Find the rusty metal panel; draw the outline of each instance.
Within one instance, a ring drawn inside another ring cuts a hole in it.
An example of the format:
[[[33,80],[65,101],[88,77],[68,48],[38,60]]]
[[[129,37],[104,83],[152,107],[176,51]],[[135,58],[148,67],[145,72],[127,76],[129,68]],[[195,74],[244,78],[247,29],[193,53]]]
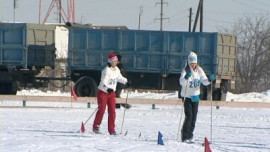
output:
[[[237,46],[237,40],[236,36],[232,35],[224,34],[219,34],[218,37],[218,49],[217,53],[218,63],[218,67],[217,74],[221,76],[222,77],[226,77],[228,78],[235,77],[236,73],[236,64]]]

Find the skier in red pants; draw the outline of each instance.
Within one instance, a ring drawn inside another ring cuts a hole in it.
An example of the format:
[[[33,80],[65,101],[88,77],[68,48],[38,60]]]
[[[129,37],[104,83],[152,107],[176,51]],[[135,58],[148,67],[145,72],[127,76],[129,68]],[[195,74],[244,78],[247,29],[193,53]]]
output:
[[[118,60],[117,56],[113,53],[111,53],[108,58],[108,65],[102,70],[100,83],[98,87],[97,101],[98,103],[98,110],[95,117],[93,125],[93,132],[96,133],[100,133],[100,127],[106,107],[107,104],[108,108],[108,132],[112,135],[116,135],[115,128],[115,120],[116,116],[115,112],[115,108],[116,98],[115,100],[116,95],[115,93],[117,82],[119,82],[128,86],[130,86],[126,78],[122,76],[118,67],[117,66]]]

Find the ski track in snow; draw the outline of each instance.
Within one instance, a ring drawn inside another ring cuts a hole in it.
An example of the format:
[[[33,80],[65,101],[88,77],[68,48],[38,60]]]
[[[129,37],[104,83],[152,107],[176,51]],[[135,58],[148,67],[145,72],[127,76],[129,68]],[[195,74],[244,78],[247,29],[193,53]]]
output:
[[[1,108],[1,151],[44,151],[48,152],[53,151],[116,151],[120,152],[155,151],[188,151],[192,152],[197,151],[204,151],[204,147],[200,145],[204,142],[204,136],[211,142],[211,135],[210,130],[211,122],[210,107],[199,107],[198,117],[194,134],[195,140],[195,144],[187,144],[176,141],[182,106],[168,105],[156,105],[156,109],[152,109],[151,105],[133,105],[130,109],[126,110],[125,119],[122,134],[115,136],[110,136],[107,131],[107,111],[105,114],[100,128],[103,134],[96,135],[92,133],[92,125],[94,116],[90,119],[86,125],[86,133],[82,134],[79,132],[82,121],[85,121],[95,109],[97,105],[92,104],[90,108],[86,108],[85,104],[81,105],[79,103],[74,104],[76,108],[61,107],[61,103],[53,103],[61,108]],[[269,109],[259,108],[237,108],[221,107],[218,110],[213,107],[212,128],[212,138],[211,149],[215,152],[221,151],[248,152],[259,151],[263,152],[270,151],[270,114]],[[116,109],[116,131],[120,132],[124,109]],[[163,135],[164,146],[157,145],[158,131],[160,131]],[[184,116],[181,120],[183,124]],[[126,136],[123,134],[128,131]]]

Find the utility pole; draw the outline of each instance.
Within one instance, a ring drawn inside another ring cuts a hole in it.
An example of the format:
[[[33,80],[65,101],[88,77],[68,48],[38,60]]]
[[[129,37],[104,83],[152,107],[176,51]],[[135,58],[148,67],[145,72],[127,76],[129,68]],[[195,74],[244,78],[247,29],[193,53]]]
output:
[[[13,21],[15,24],[15,18],[16,14],[15,16],[16,12],[17,4],[17,0],[14,0],[13,3]]]
[[[141,18],[141,17],[143,13],[143,6],[140,6],[139,19],[138,30],[140,30]]]
[[[80,24],[84,23],[83,22],[83,16],[81,16],[81,19]]]
[[[203,0],[201,0],[201,4],[200,13],[200,32],[203,32]]]
[[[191,32],[191,28],[192,18],[192,8],[190,8],[189,11],[189,32]]]
[[[161,5],[160,18],[155,18],[155,20],[160,20],[160,31],[164,30],[163,29],[163,20],[170,19],[168,18],[163,18],[163,4],[168,4],[167,5],[169,4],[166,2],[164,3],[163,0],[161,0],[161,2],[160,3],[156,3],[156,4],[160,4]]]
[[[42,7],[42,0],[40,0],[39,3],[39,24],[41,24],[41,15],[42,9],[41,11]]]
[[[59,16],[59,22],[61,25],[61,11],[62,5],[61,0],[59,0],[59,6],[58,10]]]
[[[195,32],[199,16],[200,14],[200,32],[203,32],[203,0],[200,0],[196,14],[195,20],[193,28],[193,32]]]

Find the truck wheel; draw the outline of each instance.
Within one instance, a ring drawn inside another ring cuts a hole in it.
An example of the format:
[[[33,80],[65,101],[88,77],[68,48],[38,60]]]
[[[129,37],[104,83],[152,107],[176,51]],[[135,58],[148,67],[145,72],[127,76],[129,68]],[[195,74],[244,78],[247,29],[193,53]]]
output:
[[[201,85],[200,88],[200,99],[203,100],[207,100],[207,91],[208,91],[206,86]]]
[[[216,88],[213,92],[213,100],[218,101],[222,100],[221,99],[221,94],[222,96],[221,90],[219,87],[217,90]]]
[[[12,90],[10,94],[16,95],[17,94],[18,86],[17,82],[15,81],[13,81],[12,84]]]
[[[229,84],[228,80],[223,80],[221,83],[221,91],[222,95],[221,96],[221,100],[224,101],[226,100],[226,96],[229,88]]]
[[[117,85],[115,93],[117,98],[119,98],[123,88],[125,87],[125,85],[121,83],[117,83]]]
[[[16,95],[18,87],[16,81],[12,82],[0,82],[0,94],[1,94]]]
[[[178,94],[178,99],[179,99],[183,98],[181,96],[181,92],[182,86],[180,84]]]
[[[77,96],[82,97],[95,97],[97,94],[97,85],[95,81],[95,80],[90,77],[84,76],[77,80],[74,86],[75,94],[76,92]]]

